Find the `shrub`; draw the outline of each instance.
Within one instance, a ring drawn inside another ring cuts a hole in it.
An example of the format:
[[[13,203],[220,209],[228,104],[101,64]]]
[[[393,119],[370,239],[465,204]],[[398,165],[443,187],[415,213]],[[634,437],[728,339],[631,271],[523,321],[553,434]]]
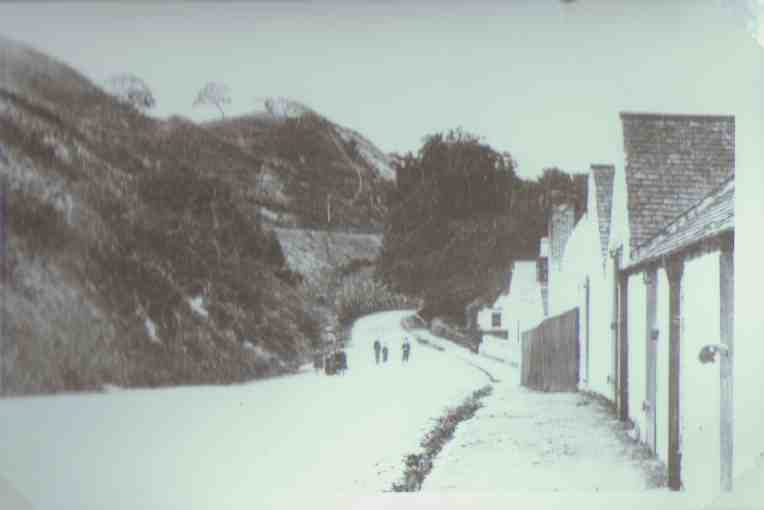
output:
[[[48,254],[60,251],[69,245],[73,240],[74,233],[68,226],[63,216],[53,205],[30,193],[22,190],[14,190],[9,193],[8,202],[9,209],[8,214],[8,220],[11,230],[28,241],[32,250],[39,254]]]
[[[361,316],[374,312],[412,307],[415,303],[409,298],[391,290],[383,283],[370,277],[365,277],[361,273],[344,279],[335,299],[335,306],[340,324],[347,324]]]

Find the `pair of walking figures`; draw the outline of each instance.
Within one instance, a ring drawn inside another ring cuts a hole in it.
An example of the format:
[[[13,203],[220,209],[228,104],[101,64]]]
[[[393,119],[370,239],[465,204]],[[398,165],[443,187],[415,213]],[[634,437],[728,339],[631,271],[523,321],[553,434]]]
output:
[[[384,345],[378,338],[374,343],[375,360],[376,364],[380,364],[380,356],[383,363],[386,363],[389,355],[389,349],[386,343]],[[402,344],[402,361],[405,362],[409,361],[411,346],[409,341],[407,337]]]

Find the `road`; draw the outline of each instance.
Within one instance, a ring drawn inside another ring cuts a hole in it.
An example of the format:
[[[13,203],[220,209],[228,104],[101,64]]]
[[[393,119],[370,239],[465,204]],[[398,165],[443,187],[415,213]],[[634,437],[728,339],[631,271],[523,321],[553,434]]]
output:
[[[0,400],[0,478],[39,509],[120,510],[181,508],[191,510],[284,507],[284,501],[299,499],[315,502],[325,494],[371,494],[386,490],[403,474],[403,455],[418,451],[421,438],[432,428],[434,419],[488,382],[487,375],[456,356],[414,344],[409,365],[400,363],[400,342],[405,334],[399,323],[405,312],[390,312],[366,317],[356,323],[347,352],[349,369],[344,376],[327,376],[308,369],[296,375],[232,386],[195,386],[149,390],[120,390],[107,393],[75,394]],[[372,343],[378,336],[389,343],[392,358],[385,366],[374,365]]]

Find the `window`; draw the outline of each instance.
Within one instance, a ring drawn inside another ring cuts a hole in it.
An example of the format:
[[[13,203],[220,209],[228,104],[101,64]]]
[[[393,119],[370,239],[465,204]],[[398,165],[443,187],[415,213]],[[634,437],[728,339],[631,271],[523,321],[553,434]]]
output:
[[[497,328],[501,326],[501,313],[499,312],[494,312],[492,315],[492,327]]]

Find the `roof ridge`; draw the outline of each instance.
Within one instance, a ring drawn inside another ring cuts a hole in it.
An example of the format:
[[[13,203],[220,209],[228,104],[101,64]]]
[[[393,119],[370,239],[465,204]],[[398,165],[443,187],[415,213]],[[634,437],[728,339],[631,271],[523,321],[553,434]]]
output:
[[[628,117],[644,117],[663,118],[686,119],[699,119],[718,120],[722,119],[727,120],[732,120],[734,123],[735,116],[731,114],[708,114],[686,113],[645,112],[622,111],[619,114],[621,118]]]

